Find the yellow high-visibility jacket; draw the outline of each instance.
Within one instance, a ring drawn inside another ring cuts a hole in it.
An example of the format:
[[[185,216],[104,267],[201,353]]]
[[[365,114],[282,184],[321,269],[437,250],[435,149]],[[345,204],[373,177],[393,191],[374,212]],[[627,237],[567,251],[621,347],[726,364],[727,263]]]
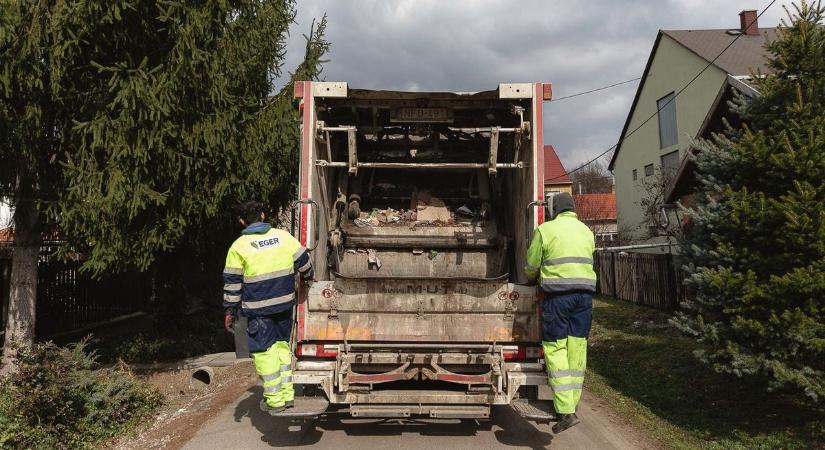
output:
[[[596,287],[596,275],[593,269],[593,255],[595,248],[594,234],[585,224],[578,220],[576,213],[567,211],[559,214],[555,219],[545,222],[536,229],[528,250],[526,272],[529,278],[533,279],[540,275],[540,285],[546,293],[558,293],[574,291],[587,291],[594,292]]]
[[[258,317],[275,314],[292,308],[295,297],[295,271],[300,272],[303,277],[311,277],[312,267],[308,251],[291,235],[286,231],[274,228],[265,223],[256,223],[247,227],[229,249],[223,274],[224,282],[224,300],[223,304],[226,314],[236,315],[239,305],[241,315],[248,317]]]

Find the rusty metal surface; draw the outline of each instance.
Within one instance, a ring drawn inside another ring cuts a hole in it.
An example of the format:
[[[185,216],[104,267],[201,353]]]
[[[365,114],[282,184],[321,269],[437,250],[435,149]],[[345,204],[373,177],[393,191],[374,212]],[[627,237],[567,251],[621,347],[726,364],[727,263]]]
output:
[[[342,230],[346,236],[345,247],[394,248],[458,248],[465,249],[491,247],[497,244],[500,238],[494,222],[490,221],[483,222],[437,226],[411,226],[407,224],[391,226],[359,227],[349,222],[342,224]]]
[[[444,359],[439,353],[432,352],[428,353],[400,354],[392,365],[392,356],[386,353],[375,359],[371,353],[351,353],[342,348],[339,352],[337,360],[336,377],[338,387],[345,392],[353,384],[368,384],[371,389],[376,384],[395,381],[418,380],[422,381],[426,380],[439,381],[477,387],[486,386],[499,394],[503,389],[503,360],[500,354],[490,353],[481,353],[469,356],[467,364],[455,363],[461,359],[455,353]]]
[[[341,276],[351,278],[366,278],[419,277],[423,275],[428,277],[481,278],[497,278],[504,273],[504,261],[497,250],[441,250],[434,255],[429,252],[419,252],[376,249],[376,255],[381,262],[381,268],[368,264],[368,253],[347,251],[342,255],[339,265],[339,272]]]
[[[353,417],[361,418],[372,417],[408,417],[420,415],[426,415],[433,418],[473,418],[484,419],[489,417],[490,413],[490,406],[472,405],[463,406],[449,405],[420,405],[402,404],[394,405],[388,404],[386,405],[354,405],[350,408],[350,412]]]
[[[307,384],[318,385],[332,403],[339,404],[396,404],[405,403],[436,404],[480,404],[484,405],[501,404],[509,404],[521,386],[538,386],[540,391],[544,388],[550,394],[539,398],[552,398],[552,392],[547,384],[547,376],[541,363],[506,363],[502,365],[505,374],[500,388],[488,385],[481,392],[476,388],[459,391],[416,389],[415,382],[409,382],[410,389],[380,390],[372,390],[372,386],[356,385],[349,387],[336,382],[338,378],[335,361],[316,362],[308,361],[299,361],[293,376],[295,384]]]
[[[540,342],[536,288],[501,282],[454,281],[442,280],[339,280],[332,282],[315,282],[310,288],[307,301],[308,311],[305,324],[305,340],[352,340],[462,342]]]

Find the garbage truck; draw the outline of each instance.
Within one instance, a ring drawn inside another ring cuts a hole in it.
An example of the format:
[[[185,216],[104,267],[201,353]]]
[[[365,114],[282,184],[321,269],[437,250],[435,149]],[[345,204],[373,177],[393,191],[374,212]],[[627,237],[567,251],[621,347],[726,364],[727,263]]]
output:
[[[294,234],[311,252],[316,279],[299,285],[292,342],[294,356],[293,379],[298,394],[295,407],[280,414],[311,417],[335,407],[355,417],[413,417],[487,419],[493,405],[510,405],[525,417],[540,421],[548,418],[543,402],[552,399],[541,348],[541,291],[525,277],[526,250],[533,230],[544,220],[542,104],[553,96],[550,83],[502,83],[492,90],[477,92],[415,92],[350,88],[346,82],[295,82],[294,94],[301,118],[300,173],[298,199],[293,206]]]

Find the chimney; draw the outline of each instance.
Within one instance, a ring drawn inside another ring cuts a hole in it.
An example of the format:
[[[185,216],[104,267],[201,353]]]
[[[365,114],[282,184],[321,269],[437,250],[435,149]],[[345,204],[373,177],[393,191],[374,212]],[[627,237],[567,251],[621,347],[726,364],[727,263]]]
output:
[[[740,30],[743,34],[748,35],[754,36],[759,35],[758,27],[757,14],[757,10],[744,10],[739,14],[740,18]]]

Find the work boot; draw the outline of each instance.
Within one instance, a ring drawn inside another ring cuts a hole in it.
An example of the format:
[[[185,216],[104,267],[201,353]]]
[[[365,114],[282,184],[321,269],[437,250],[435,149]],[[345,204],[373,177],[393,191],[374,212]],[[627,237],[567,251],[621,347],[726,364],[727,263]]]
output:
[[[572,413],[573,414],[559,414],[559,420],[552,428],[553,433],[556,434],[560,433],[576,425],[580,422],[576,414]]]
[[[271,415],[275,415],[285,409],[285,405],[275,406],[271,406],[267,403],[265,399],[262,399],[259,404],[259,408],[264,412],[268,413]]]

